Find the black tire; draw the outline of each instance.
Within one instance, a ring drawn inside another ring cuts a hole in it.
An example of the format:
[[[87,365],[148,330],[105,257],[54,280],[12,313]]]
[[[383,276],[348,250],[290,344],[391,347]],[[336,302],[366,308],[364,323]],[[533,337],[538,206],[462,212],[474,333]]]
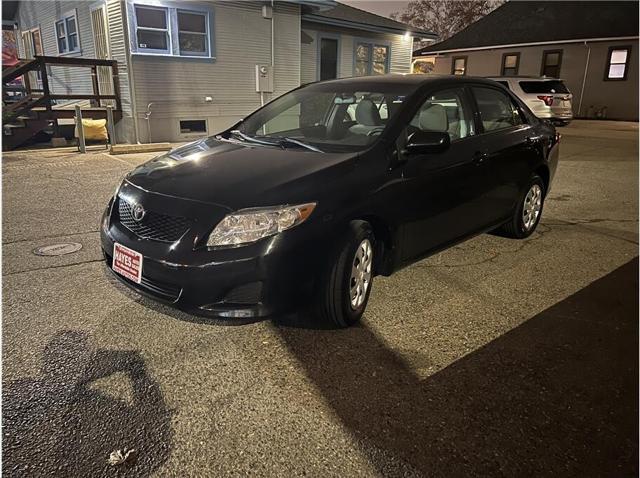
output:
[[[329,269],[320,285],[314,311],[314,315],[326,325],[343,328],[356,324],[360,319],[367,305],[373,282],[373,263],[371,269],[371,277],[362,303],[356,307],[352,306],[350,294],[350,283],[352,266],[357,252],[360,246],[367,238],[370,242],[372,262],[375,258],[375,238],[370,225],[363,221],[353,221],[349,226],[347,233],[337,246],[330,264]]]
[[[541,218],[544,207],[544,202],[546,191],[544,182],[540,176],[533,174],[526,186],[521,193],[517,207],[511,220],[503,225],[497,230],[498,234],[511,238],[522,239],[530,236],[535,230]],[[534,185],[537,185],[541,188],[542,194],[539,214],[531,227],[525,227],[523,216],[523,211],[527,195]]]

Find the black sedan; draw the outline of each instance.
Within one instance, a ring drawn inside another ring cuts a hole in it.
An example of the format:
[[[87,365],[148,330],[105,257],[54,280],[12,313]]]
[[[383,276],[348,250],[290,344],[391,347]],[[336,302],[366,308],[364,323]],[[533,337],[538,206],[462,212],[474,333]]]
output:
[[[254,318],[301,309],[338,327],[357,323],[365,310],[375,275],[386,275],[467,238],[489,231],[520,239],[529,236],[538,224],[557,163],[559,138],[553,126],[536,118],[520,100],[493,81],[463,77],[407,75],[387,75],[320,82],[300,87],[278,98],[220,134],[183,146],[136,168],[124,180],[109,203],[101,223],[101,240],[106,262],[120,280],[139,291],[193,313],[224,318]]]

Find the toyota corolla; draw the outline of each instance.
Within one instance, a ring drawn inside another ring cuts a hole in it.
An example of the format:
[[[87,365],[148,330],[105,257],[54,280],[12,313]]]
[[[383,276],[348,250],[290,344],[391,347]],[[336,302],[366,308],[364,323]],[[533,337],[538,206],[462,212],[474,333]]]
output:
[[[557,165],[559,136],[552,125],[537,119],[517,97],[492,81],[466,77],[387,75],[329,81],[306,85],[277,98],[222,133],[191,143],[158,157],[132,170],[118,187],[105,212],[101,224],[101,242],[107,264],[120,280],[142,293],[196,314],[226,318],[256,318],[301,309],[338,327],[357,323],[365,310],[375,275],[386,275],[452,245],[490,230],[518,239],[529,237],[537,226]]]

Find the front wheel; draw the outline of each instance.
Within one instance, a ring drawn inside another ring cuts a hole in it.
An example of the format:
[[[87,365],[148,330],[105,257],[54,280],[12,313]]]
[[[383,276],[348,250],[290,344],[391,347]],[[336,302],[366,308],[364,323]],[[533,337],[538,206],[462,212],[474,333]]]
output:
[[[528,237],[534,232],[540,220],[544,203],[545,191],[545,186],[543,180],[536,174],[534,174],[522,194],[512,219],[501,227],[498,231],[509,237],[521,239]]]
[[[318,300],[315,312],[323,322],[333,326],[347,327],[358,322],[363,314],[367,304],[372,287],[374,264],[375,239],[372,230],[368,223],[361,221],[354,221],[350,225],[347,233],[336,251],[329,271],[320,287]]]

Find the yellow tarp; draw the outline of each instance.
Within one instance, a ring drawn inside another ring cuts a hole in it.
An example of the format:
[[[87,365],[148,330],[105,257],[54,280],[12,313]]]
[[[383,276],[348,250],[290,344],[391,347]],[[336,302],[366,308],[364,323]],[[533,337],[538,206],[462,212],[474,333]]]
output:
[[[108,134],[106,126],[106,119],[93,120],[91,119],[82,119],[82,122],[85,140],[92,141],[106,141],[108,138]],[[78,137],[77,125],[76,127],[75,136]]]

